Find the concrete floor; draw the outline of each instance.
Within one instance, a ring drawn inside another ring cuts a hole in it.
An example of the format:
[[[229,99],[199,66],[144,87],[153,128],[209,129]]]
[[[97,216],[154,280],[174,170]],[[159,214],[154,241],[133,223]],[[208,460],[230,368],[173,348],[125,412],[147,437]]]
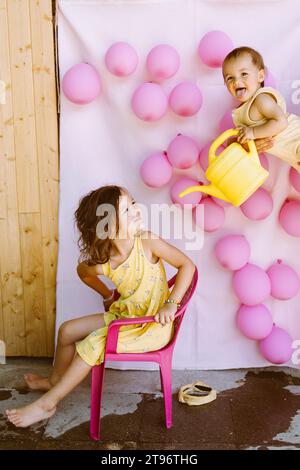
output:
[[[7,365],[0,365],[0,449],[107,449],[111,450],[132,449],[154,450],[249,449],[300,449],[300,371],[278,368],[217,371],[173,371],[173,427],[169,430],[165,429],[164,420],[163,398],[160,392],[159,373],[155,371],[124,371],[107,369],[105,383],[102,410],[101,430],[102,438],[100,442],[92,442],[89,437],[89,411],[90,389],[89,378],[59,405],[57,413],[51,419],[25,429],[14,428],[6,419],[3,413],[6,408],[22,406],[38,398],[41,392],[27,391],[22,378],[24,373],[30,372],[48,375],[51,368],[51,361],[47,359],[17,358],[8,360]],[[217,389],[218,393],[217,400],[209,404],[196,407],[190,407],[177,401],[177,393],[180,386],[200,379]]]

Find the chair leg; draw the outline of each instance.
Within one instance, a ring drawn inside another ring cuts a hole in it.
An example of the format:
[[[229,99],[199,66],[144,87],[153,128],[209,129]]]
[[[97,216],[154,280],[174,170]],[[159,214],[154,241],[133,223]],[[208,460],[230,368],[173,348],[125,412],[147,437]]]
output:
[[[160,365],[160,369],[161,383],[162,389],[164,396],[165,416],[165,420],[167,429],[171,428],[172,424],[172,356],[166,358],[164,356],[164,361]]]
[[[104,362],[98,366],[94,366],[92,369],[91,395],[91,403],[90,426],[90,435],[91,439],[96,440],[100,440],[100,421],[101,405],[103,385],[105,368]]]
[[[159,369],[160,371],[160,383],[161,385],[160,390],[163,394],[163,380],[161,368]]]

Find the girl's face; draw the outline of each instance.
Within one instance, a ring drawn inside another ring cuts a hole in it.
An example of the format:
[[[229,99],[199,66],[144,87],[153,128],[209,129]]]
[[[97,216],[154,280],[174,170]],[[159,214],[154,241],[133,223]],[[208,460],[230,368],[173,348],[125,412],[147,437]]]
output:
[[[142,223],[141,210],[135,201],[130,194],[126,192],[122,192],[122,194],[119,199],[119,231],[118,238],[122,239],[126,239],[131,237],[135,235],[142,227]]]
[[[264,80],[264,69],[259,70],[253,63],[251,55],[246,53],[239,57],[231,60],[224,64],[223,71],[224,82],[228,90],[236,99],[242,103],[246,101],[253,96]]]

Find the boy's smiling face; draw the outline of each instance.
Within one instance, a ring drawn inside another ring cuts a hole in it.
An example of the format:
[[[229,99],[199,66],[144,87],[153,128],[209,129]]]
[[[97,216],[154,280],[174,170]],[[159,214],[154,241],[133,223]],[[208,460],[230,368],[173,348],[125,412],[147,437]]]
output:
[[[264,69],[259,70],[256,65],[253,64],[251,54],[245,53],[235,59],[232,59],[226,62],[223,66],[223,72],[224,82],[228,90],[235,98],[242,103],[251,98],[264,80]]]

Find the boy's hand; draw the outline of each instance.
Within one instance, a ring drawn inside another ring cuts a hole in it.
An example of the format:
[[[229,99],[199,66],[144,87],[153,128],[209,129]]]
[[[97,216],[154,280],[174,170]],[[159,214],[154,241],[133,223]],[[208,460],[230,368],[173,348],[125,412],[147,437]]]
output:
[[[235,142],[237,142],[237,136],[233,136],[229,138],[228,138],[225,145],[226,145],[227,148],[230,144],[231,144]],[[244,144],[240,144],[244,149],[248,151],[249,149],[248,144],[246,143],[242,143]],[[268,148],[270,148],[269,146]]]
[[[157,323],[162,323],[160,324],[165,325],[173,321],[176,313],[177,311],[177,305],[175,304],[165,304],[160,310],[154,317],[154,318]]]
[[[237,142],[241,143],[239,144],[243,144],[245,143],[249,140],[254,140],[254,135],[253,128],[249,127],[238,127],[239,133],[237,136]]]

